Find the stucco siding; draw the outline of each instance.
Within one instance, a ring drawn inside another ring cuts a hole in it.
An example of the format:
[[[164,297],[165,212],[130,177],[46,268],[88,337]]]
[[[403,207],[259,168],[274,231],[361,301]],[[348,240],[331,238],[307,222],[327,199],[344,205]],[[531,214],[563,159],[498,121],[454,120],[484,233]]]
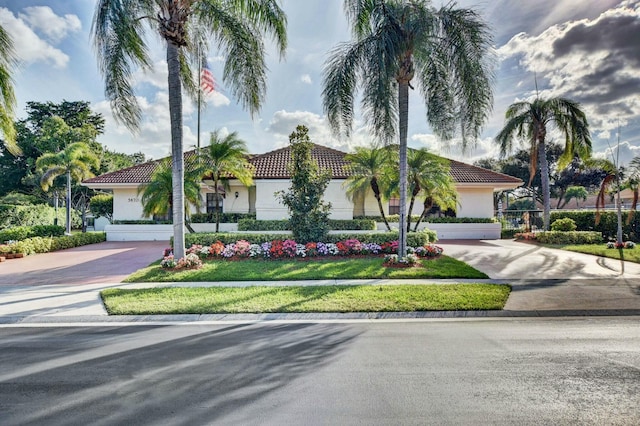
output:
[[[458,188],[459,200],[458,210],[456,216],[459,217],[484,218],[490,218],[494,216],[493,201],[493,192],[492,188]]]
[[[137,188],[113,188],[113,220],[139,220],[143,218],[143,208]]]

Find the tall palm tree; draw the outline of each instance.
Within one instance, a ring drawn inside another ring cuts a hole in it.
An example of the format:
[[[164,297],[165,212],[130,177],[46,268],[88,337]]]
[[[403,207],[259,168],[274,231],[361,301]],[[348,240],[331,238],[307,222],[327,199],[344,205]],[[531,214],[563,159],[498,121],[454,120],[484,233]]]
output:
[[[16,143],[16,133],[13,122],[16,100],[13,87],[12,74],[16,61],[12,40],[9,34],[0,25],[0,131],[4,136],[4,144],[9,151],[14,155],[18,155],[22,152]]]
[[[377,202],[380,214],[385,224],[387,230],[391,230],[384,211],[382,201],[383,196],[380,186],[388,175],[391,168],[389,150],[385,148],[375,147],[357,147],[354,152],[346,155],[345,160],[349,162],[351,169],[350,174],[345,182],[346,192],[347,196],[353,199],[359,196],[364,197],[370,188]]]
[[[66,175],[66,233],[70,235],[71,229],[71,189],[72,181],[80,182],[85,179],[93,177],[94,175],[91,169],[98,170],[100,163],[98,157],[94,154],[86,143],[80,142],[76,142],[68,145],[64,150],[57,153],[45,153],[36,160],[36,169],[43,173],[41,180],[41,185],[44,191],[48,191],[57,177]]]
[[[165,159],[159,163],[152,175],[149,183],[138,186],[138,192],[141,196],[141,202],[143,206],[143,213],[147,218],[156,215],[166,216],[169,212],[173,213],[174,200],[173,195],[173,173],[170,159]],[[184,196],[186,201],[196,206],[201,203],[200,194],[200,185],[202,174],[202,169],[195,164],[188,164],[184,174]],[[188,210],[188,203],[185,207],[185,211]]]
[[[531,154],[530,169],[530,184],[536,172],[539,162],[543,200],[543,216],[544,230],[549,230],[550,210],[550,199],[549,168],[546,155],[546,142],[548,127],[552,125],[564,135],[565,141],[562,154],[558,161],[558,167],[565,168],[575,156],[585,159],[591,156],[591,140],[587,118],[577,102],[564,98],[558,97],[547,99],[536,98],[533,102],[525,101],[515,103],[509,106],[505,114],[506,123],[494,140],[500,145],[501,154],[504,156],[512,150],[514,138],[528,142]]]
[[[287,44],[285,15],[275,0],[98,0],[93,20],[92,33],[99,60],[100,68],[106,83],[106,95],[117,120],[134,130],[139,127],[141,112],[131,84],[134,68],[150,69],[152,66],[144,34],[155,33],[166,43],[173,179],[173,202],[174,252],[177,258],[184,256],[184,178],[182,120],[182,86],[194,99],[198,91],[194,77],[194,64],[200,64],[207,52],[206,40],[214,40],[226,58],[223,79],[230,91],[253,115],[259,110],[266,90],[265,48],[261,34],[272,35],[282,58]]]
[[[220,215],[219,202],[219,185],[222,184],[225,189],[228,189],[228,183],[229,179],[234,178],[240,181],[243,185],[248,186],[253,185],[253,169],[251,165],[248,161],[248,151],[245,142],[238,138],[237,132],[230,133],[225,137],[221,137],[218,131],[213,131],[210,136],[210,143],[204,152],[203,175],[210,177],[213,182],[213,186],[215,199],[216,232],[219,232]]]
[[[400,200],[400,241],[398,255],[406,257],[407,145],[409,98],[409,89],[418,86],[427,109],[426,118],[434,133],[447,141],[459,136],[464,147],[477,138],[492,106],[493,99],[491,86],[492,72],[491,38],[486,25],[474,10],[455,7],[453,3],[436,10],[427,0],[344,0],[344,8],[352,27],[353,41],[338,45],[331,53],[324,71],[323,105],[333,132],[349,135],[353,123],[355,91],[361,87],[364,117],[372,129],[374,135],[386,144],[399,140]]]

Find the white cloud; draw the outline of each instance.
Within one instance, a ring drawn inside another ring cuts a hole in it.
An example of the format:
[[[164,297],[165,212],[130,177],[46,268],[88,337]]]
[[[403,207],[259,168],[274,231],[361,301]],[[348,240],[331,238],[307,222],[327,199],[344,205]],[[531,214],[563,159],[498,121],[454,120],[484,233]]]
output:
[[[306,84],[312,84],[312,80],[310,75],[308,74],[304,74],[300,77],[300,81],[301,81]]]
[[[8,33],[12,36],[14,43],[14,47],[20,61],[28,63],[43,62],[51,64],[57,68],[65,68],[70,60],[69,56],[62,51],[43,40],[28,26],[24,19],[15,17],[12,12],[5,8],[0,8],[0,23]]]
[[[19,18],[27,22],[31,28],[38,32],[41,32],[53,42],[56,43],[65,38],[68,34],[80,31],[82,27],[81,21],[76,15],[68,14],[61,16],[56,15],[50,7],[44,6],[36,6],[32,7],[26,7],[23,14],[19,14]]]
[[[441,142],[434,134],[414,134],[409,138],[413,142],[411,145],[416,148],[426,148],[431,152],[438,155],[470,164],[479,159],[488,157],[497,158],[499,155],[499,148],[494,142],[492,138],[479,139],[474,147],[469,147],[463,152],[461,148],[461,140],[455,140],[445,143]]]

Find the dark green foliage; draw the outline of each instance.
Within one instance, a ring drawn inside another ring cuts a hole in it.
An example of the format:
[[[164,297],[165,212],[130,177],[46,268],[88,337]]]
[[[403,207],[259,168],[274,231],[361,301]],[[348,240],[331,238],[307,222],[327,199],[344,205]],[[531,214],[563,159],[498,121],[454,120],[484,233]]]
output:
[[[536,233],[536,241],[543,244],[598,244],[603,241],[602,236],[599,232],[591,231],[574,231],[570,232],[558,231],[548,231],[546,232],[542,232]]]
[[[22,206],[4,205],[0,205],[0,229],[4,229],[19,226],[53,225],[55,216],[55,209],[45,204],[39,204],[41,205]],[[80,215],[76,210],[72,210],[71,214],[72,222],[72,228],[77,229],[81,227],[81,220]],[[58,224],[65,224],[65,211],[61,207],[58,211]]]
[[[113,194],[99,194],[94,196],[90,200],[89,207],[91,212],[96,218],[101,217],[106,217],[111,223],[113,215]]]
[[[577,231],[596,231],[600,233],[605,240],[616,240],[617,228],[617,214],[613,211],[601,212],[600,222],[596,225],[596,211],[580,211],[557,211],[551,213],[551,221],[567,217],[573,219],[577,226]],[[630,222],[623,221],[623,241],[629,241],[640,242],[640,215],[634,214]]]
[[[479,218],[457,217],[452,217],[445,216],[441,217],[428,217],[422,221],[429,223],[493,223],[497,221],[493,218]],[[362,219],[371,220],[378,222],[382,222],[382,216],[358,216],[353,219],[358,220]],[[399,215],[391,215],[387,217],[388,222],[392,222],[396,223],[399,222]],[[417,220],[420,217],[413,215],[412,218],[412,222]]]
[[[225,244],[234,243],[239,240],[245,240],[251,243],[259,244],[265,242],[276,240],[283,240],[292,239],[292,234],[263,233],[265,234],[249,233],[192,233],[185,236],[186,247],[189,247],[194,244],[209,245],[219,241]],[[389,232],[345,233],[326,235],[323,240],[317,242],[334,243],[351,239],[356,239],[363,243],[375,243],[380,244],[387,242],[398,240],[399,236],[398,230]],[[423,231],[408,233],[408,246],[417,247],[436,241],[437,237],[435,231]]]
[[[290,214],[289,223],[295,240],[301,243],[313,241],[323,241],[328,231],[328,219],[332,205],[323,201],[323,196],[331,178],[329,169],[320,170],[318,163],[311,158],[312,144],[308,135],[308,129],[304,126],[298,126],[290,136],[291,152],[292,159],[289,168],[291,176],[291,185],[288,192],[280,191],[276,195],[288,209]]]
[[[106,234],[102,232],[89,232],[71,235],[67,235],[55,237],[37,237],[29,238],[8,245],[8,253],[21,253],[28,255],[39,253],[44,253],[71,248],[106,241]]]
[[[289,221],[285,220],[266,220],[242,219],[238,221],[238,231],[282,231],[291,230]],[[334,220],[330,219],[328,223],[328,228],[331,230],[376,230],[376,225],[375,221],[370,219],[346,220]]]
[[[250,214],[246,213],[222,213],[220,216],[220,223],[239,223],[243,220],[255,220],[256,216],[255,213]],[[195,213],[190,215],[190,223],[216,223],[216,217],[215,213]]]
[[[575,231],[577,228],[576,224],[574,220],[570,218],[562,218],[556,220],[552,222],[551,226],[551,230],[553,231],[568,232]]]
[[[14,227],[0,231],[0,243],[11,240],[18,241],[33,237],[47,237],[64,235],[65,227],[52,225],[39,225],[35,226],[22,226]]]

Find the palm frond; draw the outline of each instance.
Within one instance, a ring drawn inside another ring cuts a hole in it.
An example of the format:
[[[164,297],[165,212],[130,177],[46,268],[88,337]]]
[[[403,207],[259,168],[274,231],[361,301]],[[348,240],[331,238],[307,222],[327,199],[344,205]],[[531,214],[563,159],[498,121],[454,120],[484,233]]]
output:
[[[0,131],[4,135],[3,142],[7,149],[15,156],[21,155],[22,151],[16,143],[16,132],[14,126],[14,111],[16,104],[12,75],[16,65],[16,58],[13,46],[13,42],[9,34],[0,25]]]

